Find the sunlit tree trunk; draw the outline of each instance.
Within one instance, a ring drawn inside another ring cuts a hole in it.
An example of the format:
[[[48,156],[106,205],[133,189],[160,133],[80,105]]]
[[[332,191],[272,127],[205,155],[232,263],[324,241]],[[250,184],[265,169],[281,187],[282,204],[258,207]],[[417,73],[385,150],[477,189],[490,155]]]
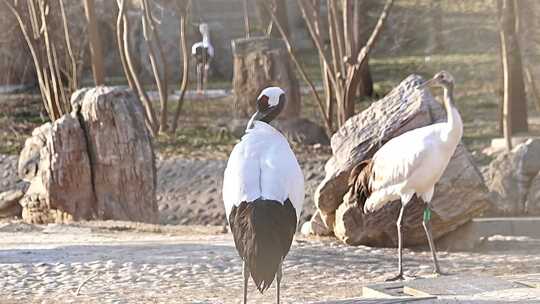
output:
[[[105,75],[103,59],[102,45],[98,29],[95,13],[95,9],[94,0],[84,0],[85,15],[86,15],[90,49],[92,69],[94,80],[96,85],[103,85],[105,82]]]
[[[358,53],[360,47],[366,43],[370,33],[369,30],[368,14],[369,10],[369,3],[366,1],[354,1],[353,20],[354,27],[353,25],[354,53]],[[373,82],[369,65],[369,55],[360,69],[360,79],[358,89],[358,97],[373,96]]]
[[[513,0],[498,0],[500,29],[499,31],[501,47],[501,54],[503,82],[502,118],[500,122],[500,126],[506,139],[507,144],[507,148],[511,149],[511,136],[515,133],[528,131],[527,114],[527,106],[524,82],[522,61],[516,29],[516,15],[515,4]]]

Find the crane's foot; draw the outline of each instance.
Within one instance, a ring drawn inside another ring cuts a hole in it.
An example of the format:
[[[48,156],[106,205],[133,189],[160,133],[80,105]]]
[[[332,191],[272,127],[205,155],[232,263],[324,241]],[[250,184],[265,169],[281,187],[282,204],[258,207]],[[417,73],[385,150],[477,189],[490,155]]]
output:
[[[439,269],[440,270],[435,270],[434,269],[433,274],[438,277],[439,276],[447,276],[452,274],[445,272],[444,272]]]
[[[404,279],[403,274],[399,273],[401,274],[396,275],[396,276],[385,279],[386,282],[399,281],[405,280]]]

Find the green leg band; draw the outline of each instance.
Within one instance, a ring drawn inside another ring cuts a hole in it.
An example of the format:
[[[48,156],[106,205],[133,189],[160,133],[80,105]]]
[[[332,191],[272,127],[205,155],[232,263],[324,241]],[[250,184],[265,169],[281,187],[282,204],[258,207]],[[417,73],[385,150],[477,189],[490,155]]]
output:
[[[424,222],[429,222],[431,219],[431,211],[429,207],[427,207],[424,209],[423,218]]]

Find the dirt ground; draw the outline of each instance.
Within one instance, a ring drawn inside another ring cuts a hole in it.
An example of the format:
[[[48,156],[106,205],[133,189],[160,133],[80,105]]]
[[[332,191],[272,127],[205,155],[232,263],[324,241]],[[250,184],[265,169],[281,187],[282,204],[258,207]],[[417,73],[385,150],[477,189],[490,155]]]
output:
[[[96,222],[73,225],[52,225],[44,226],[28,225],[16,221],[0,223],[0,303],[240,303],[242,291],[241,262],[234,247],[231,234],[223,233],[222,228],[214,226],[163,226],[116,222]],[[393,248],[350,247],[329,238],[307,238],[298,235],[284,264],[284,279],[282,285],[282,303],[305,303],[333,301],[361,297],[361,287],[369,283],[382,281],[396,270],[397,259]],[[492,237],[474,252],[440,252],[441,266],[451,274],[513,275],[540,272],[540,239],[500,237]],[[409,279],[431,276],[431,259],[428,251],[407,249],[404,253],[405,273]],[[273,303],[275,294],[274,285],[263,295],[259,294],[250,281],[248,296],[252,303]]]

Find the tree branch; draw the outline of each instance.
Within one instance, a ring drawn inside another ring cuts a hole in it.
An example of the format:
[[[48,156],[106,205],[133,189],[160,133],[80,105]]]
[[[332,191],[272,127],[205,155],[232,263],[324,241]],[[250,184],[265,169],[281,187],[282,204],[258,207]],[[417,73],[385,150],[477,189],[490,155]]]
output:
[[[285,43],[289,54],[291,58],[297,67],[302,77],[310,87],[311,91],[315,98],[319,107],[320,113],[323,118],[328,135],[330,136],[332,132],[331,125],[329,119],[326,114],[322,101],[319,96],[313,83],[309,78],[306,73],[303,67],[297,59],[289,39],[283,29],[277,18],[272,10],[268,7],[266,3],[263,3],[263,6],[270,15],[277,28],[281,35],[283,40]]]

